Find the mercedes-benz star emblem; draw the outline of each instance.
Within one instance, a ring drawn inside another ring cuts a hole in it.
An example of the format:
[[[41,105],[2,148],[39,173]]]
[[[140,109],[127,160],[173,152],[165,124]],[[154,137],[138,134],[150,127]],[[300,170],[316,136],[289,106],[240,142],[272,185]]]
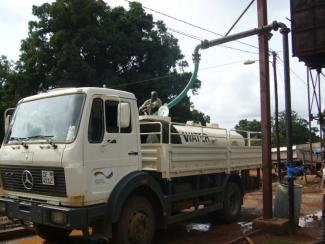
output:
[[[32,189],[33,185],[33,177],[30,171],[26,170],[25,170],[22,175],[22,182],[25,188],[29,190]]]

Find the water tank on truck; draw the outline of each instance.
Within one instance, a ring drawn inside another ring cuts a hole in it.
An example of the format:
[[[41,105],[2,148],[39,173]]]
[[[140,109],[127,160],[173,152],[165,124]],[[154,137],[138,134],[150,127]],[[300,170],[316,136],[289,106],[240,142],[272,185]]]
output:
[[[170,117],[156,116],[140,116],[140,121],[141,143],[162,143],[181,144],[185,144],[206,143],[213,144],[217,146],[225,146],[228,140],[231,146],[245,146],[245,140],[242,135],[234,131],[230,131],[229,134],[226,129],[219,128],[219,126],[215,124],[208,124],[207,126],[203,126],[200,124],[189,121],[185,124],[172,122],[171,121]]]

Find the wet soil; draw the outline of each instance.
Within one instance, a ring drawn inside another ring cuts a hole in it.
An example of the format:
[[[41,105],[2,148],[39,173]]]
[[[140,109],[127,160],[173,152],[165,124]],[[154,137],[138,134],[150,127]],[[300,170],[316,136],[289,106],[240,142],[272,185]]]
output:
[[[322,208],[323,192],[320,188],[320,178],[313,176],[307,176],[307,184],[304,179],[297,179],[295,183],[303,185],[303,190],[301,207],[300,212],[299,225],[293,233],[279,236],[269,234],[263,231],[257,231],[253,230],[252,220],[262,215],[262,190],[245,194],[244,203],[242,207],[241,215],[237,223],[227,225],[220,223],[208,216],[195,219],[172,226],[166,231],[157,233],[155,243],[185,244],[206,243],[204,244],[221,243],[263,243],[267,244],[316,243],[325,243],[325,226],[325,221],[322,217]],[[275,196],[275,190],[277,183],[273,183],[273,204]],[[238,239],[244,237],[248,234],[248,238]]]
[[[300,214],[299,225],[293,233],[279,236],[272,235],[264,231],[253,231],[252,220],[262,215],[262,194],[261,190],[245,194],[244,202],[240,217],[237,223],[231,224],[222,224],[209,215],[187,221],[170,226],[167,230],[162,230],[157,233],[153,243],[162,244],[195,244],[200,243],[204,244],[227,243],[248,243],[283,244],[302,243],[306,244],[311,243],[325,243],[324,234],[325,236],[325,218],[322,218],[323,192],[320,188],[320,179],[314,176],[308,176],[307,181],[307,185],[304,179],[297,179],[296,183],[304,185],[303,190]],[[33,236],[17,240],[9,241],[5,243],[17,243],[21,244],[40,243],[46,243],[39,237]],[[88,243],[91,241],[82,237],[80,231],[74,231],[69,239],[69,244],[78,243]],[[273,200],[275,195],[274,192],[277,183],[273,183]]]

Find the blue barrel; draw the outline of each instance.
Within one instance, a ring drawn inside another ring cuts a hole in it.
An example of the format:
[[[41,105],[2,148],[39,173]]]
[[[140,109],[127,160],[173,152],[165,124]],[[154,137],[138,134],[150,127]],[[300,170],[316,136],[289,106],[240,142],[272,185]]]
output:
[[[284,218],[288,218],[289,216],[289,204],[288,189],[288,185],[286,184],[279,184],[276,189],[275,198],[274,211],[274,215],[275,217]],[[300,210],[302,194],[302,186],[295,183],[294,188],[294,220],[296,225],[300,224],[299,223]]]

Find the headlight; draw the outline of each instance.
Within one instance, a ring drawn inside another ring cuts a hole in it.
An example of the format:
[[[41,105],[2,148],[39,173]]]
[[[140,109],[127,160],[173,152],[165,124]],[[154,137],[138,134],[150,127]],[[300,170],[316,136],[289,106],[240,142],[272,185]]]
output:
[[[55,211],[51,211],[51,221],[56,224],[65,225],[67,222],[67,214],[64,212],[62,212],[54,210]]]
[[[4,202],[0,202],[0,213],[5,214],[6,214],[6,203]]]

